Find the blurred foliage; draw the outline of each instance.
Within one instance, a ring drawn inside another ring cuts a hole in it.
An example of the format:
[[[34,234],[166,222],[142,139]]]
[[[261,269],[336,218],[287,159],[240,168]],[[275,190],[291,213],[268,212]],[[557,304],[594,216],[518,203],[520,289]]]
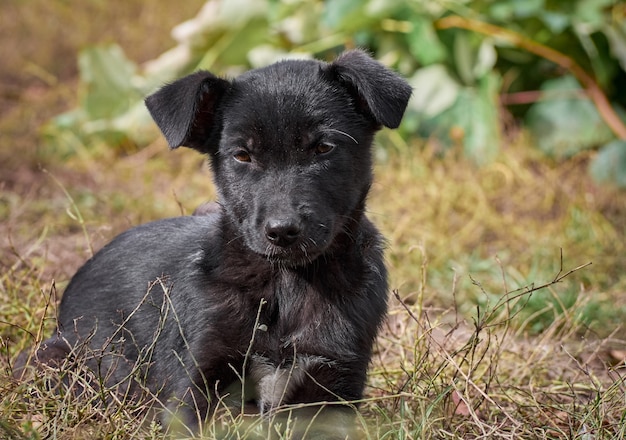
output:
[[[611,160],[616,155],[624,156],[625,127],[622,108],[626,105],[626,3],[616,0],[498,0],[209,0],[194,18],[175,27],[171,33],[178,45],[140,68],[125,57],[121,49],[115,45],[85,49],[79,59],[81,78],[79,108],[56,118],[45,127],[45,136],[63,155],[99,139],[125,146],[143,146],[157,136],[141,98],[163,83],[200,68],[229,76],[288,57],[315,57],[328,60],[345,48],[363,47],[407,77],[416,90],[400,132],[406,138],[417,136],[436,141],[441,151],[457,145],[478,165],[491,162],[515,126],[523,125],[543,152],[562,161],[584,150],[600,148],[591,173],[600,181],[626,187],[626,167]]]

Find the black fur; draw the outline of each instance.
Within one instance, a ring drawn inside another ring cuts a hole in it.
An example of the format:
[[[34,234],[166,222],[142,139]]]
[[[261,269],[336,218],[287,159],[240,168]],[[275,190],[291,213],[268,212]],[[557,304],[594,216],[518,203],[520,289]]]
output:
[[[146,99],[146,104],[172,149],[184,145],[210,155],[220,206],[214,205],[203,215],[167,219],[136,227],[113,239],[75,274],[61,300],[57,335],[44,342],[37,355],[88,352],[90,366],[110,384],[128,388],[139,395],[141,381],[166,405],[182,404],[179,414],[191,423],[196,413],[209,416],[219,395],[242,374],[256,385],[256,400],[265,414],[285,404],[361,399],[374,340],[386,311],[387,287],[381,236],[364,214],[366,197],[372,180],[371,142],[380,126],[398,127],[411,92],[404,80],[360,51],[348,51],[330,64],[317,61],[285,61],[248,72],[229,82],[206,72],[197,72],[164,87]]]

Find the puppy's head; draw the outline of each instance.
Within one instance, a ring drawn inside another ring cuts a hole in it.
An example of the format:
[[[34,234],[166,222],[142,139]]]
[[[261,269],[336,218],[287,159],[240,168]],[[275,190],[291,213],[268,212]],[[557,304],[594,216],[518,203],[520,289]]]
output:
[[[172,148],[187,146],[209,154],[221,203],[229,219],[251,250],[287,265],[295,266],[308,263],[332,248],[338,236],[356,224],[363,212],[365,199],[371,183],[371,144],[375,132],[383,126],[394,128],[399,125],[412,90],[403,79],[362,52],[355,50],[344,53],[332,63],[313,61],[284,61],[248,72],[231,81],[218,78],[207,72],[197,72],[166,86],[146,99],[146,105]]]

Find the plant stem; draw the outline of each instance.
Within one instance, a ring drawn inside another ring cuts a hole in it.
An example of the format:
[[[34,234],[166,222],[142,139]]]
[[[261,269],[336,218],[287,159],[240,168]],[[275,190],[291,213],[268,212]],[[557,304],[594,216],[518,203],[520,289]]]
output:
[[[571,72],[582,85],[598,110],[601,117],[618,138],[626,140],[626,125],[616,113],[595,79],[588,73],[572,58],[560,52],[526,37],[516,32],[495,25],[472,19],[459,16],[448,16],[435,21],[434,25],[438,29],[460,28],[502,39],[516,46],[550,61]]]

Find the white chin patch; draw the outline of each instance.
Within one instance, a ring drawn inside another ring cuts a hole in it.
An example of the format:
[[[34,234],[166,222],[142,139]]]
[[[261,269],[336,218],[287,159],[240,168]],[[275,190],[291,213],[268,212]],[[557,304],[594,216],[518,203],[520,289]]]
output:
[[[258,355],[253,355],[251,359],[250,375],[249,378],[253,380],[256,386],[259,408],[261,414],[266,414],[270,412],[281,405],[286,397],[291,395],[293,390],[301,385],[307,377],[307,370],[315,366],[322,364],[331,364],[331,361],[321,356],[297,355],[294,362],[289,365],[275,366],[268,358]]]

